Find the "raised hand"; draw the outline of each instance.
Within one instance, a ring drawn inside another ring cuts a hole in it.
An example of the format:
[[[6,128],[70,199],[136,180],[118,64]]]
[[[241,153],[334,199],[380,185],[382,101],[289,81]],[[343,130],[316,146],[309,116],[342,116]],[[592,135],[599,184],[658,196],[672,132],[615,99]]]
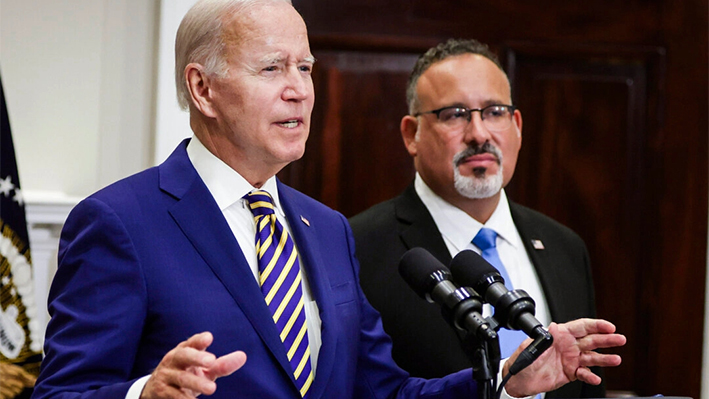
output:
[[[206,350],[213,341],[213,336],[208,331],[195,335],[182,342],[165,355],[147,382],[141,394],[141,399],[191,399],[201,394],[210,395],[216,391],[217,387],[215,382],[217,378],[229,375],[243,366],[246,361],[246,354],[241,351],[236,351],[218,358]]]
[[[589,368],[595,366],[607,367],[616,366],[622,362],[619,355],[598,353],[593,350],[600,348],[610,348],[624,345],[626,341],[625,336],[615,333],[616,327],[608,321],[597,319],[579,319],[566,323],[560,324],[552,323],[548,329],[554,338],[553,345],[528,367],[510,379],[505,388],[508,394],[515,397],[522,397],[550,391],[576,380],[580,380],[592,385],[597,385],[601,383],[601,378],[593,373]],[[529,339],[523,342],[520,346],[506,363],[503,372],[503,376],[507,374],[509,367],[524,348],[533,341]]]

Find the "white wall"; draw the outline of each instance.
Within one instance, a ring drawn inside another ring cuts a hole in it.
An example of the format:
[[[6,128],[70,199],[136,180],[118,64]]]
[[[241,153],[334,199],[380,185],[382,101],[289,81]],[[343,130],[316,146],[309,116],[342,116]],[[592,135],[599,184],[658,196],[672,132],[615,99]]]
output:
[[[155,159],[157,164],[166,159],[180,141],[184,138],[193,135],[189,126],[189,114],[179,109],[176,98],[174,67],[174,39],[180,22],[182,18],[196,0],[171,0],[163,2],[160,14],[160,34],[157,85],[157,105]]]
[[[59,230],[68,211],[78,200],[111,182],[152,165],[154,148],[156,54],[159,10],[159,0],[0,0],[0,69],[15,146],[21,185],[25,198],[34,267],[36,303],[46,306],[47,289],[56,266],[56,250]],[[47,317],[46,307],[39,310],[39,322],[45,324]]]
[[[187,114],[179,109],[176,102],[173,76],[175,32],[183,15],[196,0],[168,0],[161,5],[159,0],[0,0],[0,67],[16,151],[21,184],[25,198],[35,277],[35,301],[44,308],[39,310],[39,322],[44,325],[48,319],[46,301],[49,284],[56,268],[56,252],[61,226],[70,209],[82,198],[114,181],[158,163],[165,159],[180,140],[191,135]]]
[[[132,0],[0,0],[0,67],[13,133],[22,188],[28,194],[39,191],[51,191],[54,195],[85,196],[112,181],[144,168],[152,162],[155,74],[158,1]]]

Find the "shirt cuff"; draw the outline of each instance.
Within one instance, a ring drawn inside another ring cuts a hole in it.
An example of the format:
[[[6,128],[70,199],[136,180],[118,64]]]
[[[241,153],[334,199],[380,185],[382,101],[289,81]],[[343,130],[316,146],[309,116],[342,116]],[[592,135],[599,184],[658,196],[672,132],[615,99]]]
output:
[[[501,399],[530,399],[534,397],[536,395],[528,396],[523,398],[519,398],[512,396],[508,394],[505,388],[504,387],[501,393],[500,398]],[[500,384],[503,378],[502,371],[504,368],[505,363],[507,362],[508,358],[502,360],[498,371],[497,380]]]
[[[132,384],[125,397],[125,399],[139,399],[143,389],[151,375],[147,375],[137,380]]]

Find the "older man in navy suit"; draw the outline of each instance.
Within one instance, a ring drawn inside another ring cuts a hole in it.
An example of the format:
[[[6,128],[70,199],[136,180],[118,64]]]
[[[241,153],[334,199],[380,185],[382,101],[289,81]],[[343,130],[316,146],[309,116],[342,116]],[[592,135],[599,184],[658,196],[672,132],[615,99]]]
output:
[[[354,256],[354,240],[345,217],[279,182],[274,174],[303,155],[314,101],[311,71],[315,60],[310,52],[305,24],[289,2],[280,0],[201,0],[187,13],[178,31],[176,43],[176,76],[180,103],[189,109],[194,138],[184,141],[163,164],[117,182],[82,201],[71,213],[62,232],[58,270],[49,297],[51,320],[48,327],[44,361],[33,398],[189,398],[203,394],[218,398],[296,398],[471,397],[475,390],[469,370],[436,380],[412,379],[391,360],[391,342],[382,329],[379,314],[370,307],[358,285],[358,264]],[[619,356],[590,354],[590,349],[624,344],[624,336],[615,334],[613,324],[599,320],[581,320],[552,328],[557,343],[538,363],[509,381],[508,392],[520,397],[578,378],[599,382],[586,372],[588,365],[618,365]]]

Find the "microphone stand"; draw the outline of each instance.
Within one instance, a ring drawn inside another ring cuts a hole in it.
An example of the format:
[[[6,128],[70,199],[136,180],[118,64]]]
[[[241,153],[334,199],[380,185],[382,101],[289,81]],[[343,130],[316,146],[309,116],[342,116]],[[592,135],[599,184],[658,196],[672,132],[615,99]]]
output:
[[[494,317],[484,318],[490,328],[483,332],[473,331],[460,327],[471,308],[482,311],[481,301],[474,300],[461,303],[455,310],[452,320],[456,320],[454,325],[465,333],[461,344],[466,355],[472,364],[472,377],[477,383],[477,399],[494,399],[495,395],[501,355],[499,341],[499,337],[496,332],[501,326]],[[472,289],[465,287],[457,290],[467,292],[475,299],[479,298]]]
[[[493,399],[496,391],[497,379],[497,374],[499,369],[500,355],[499,338],[489,341],[480,340],[472,335],[468,334],[465,339],[466,345],[463,346],[466,354],[472,364],[472,375],[477,384],[478,399]]]

